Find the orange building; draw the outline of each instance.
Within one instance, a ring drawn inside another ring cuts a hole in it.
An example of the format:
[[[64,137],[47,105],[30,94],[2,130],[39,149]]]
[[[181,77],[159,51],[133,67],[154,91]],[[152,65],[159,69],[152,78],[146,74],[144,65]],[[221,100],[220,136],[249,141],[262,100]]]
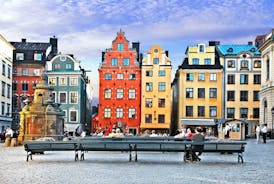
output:
[[[141,110],[141,71],[140,66],[141,54],[139,54],[139,43],[132,43],[132,48],[130,48],[129,41],[125,37],[124,33],[120,30],[117,34],[117,36],[112,43],[112,47],[104,52],[102,52],[102,61],[98,70],[99,72],[99,120],[97,127],[110,130],[113,126],[120,127],[123,131],[135,134],[139,133],[140,126]]]

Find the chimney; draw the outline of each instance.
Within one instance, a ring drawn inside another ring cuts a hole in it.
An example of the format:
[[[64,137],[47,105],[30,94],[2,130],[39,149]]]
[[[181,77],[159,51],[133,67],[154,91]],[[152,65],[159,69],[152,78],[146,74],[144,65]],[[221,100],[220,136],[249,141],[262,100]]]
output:
[[[140,43],[138,42],[132,42],[132,48],[135,49],[136,49],[137,55],[137,61],[140,62],[140,59],[139,61],[140,57],[139,58],[140,50]]]
[[[22,38],[22,43],[26,43],[26,38]]]
[[[253,42],[252,41],[248,41],[248,45],[253,45]]]
[[[105,52],[102,52],[102,62],[104,62],[105,58],[104,60],[105,54]]]
[[[165,51],[166,56],[168,57],[169,51]]]
[[[209,46],[215,46],[220,45],[220,41],[209,41]]]
[[[52,47],[52,52],[51,50],[52,54],[53,55],[57,55],[58,51],[58,40],[54,35],[53,38],[50,38],[50,43]]]

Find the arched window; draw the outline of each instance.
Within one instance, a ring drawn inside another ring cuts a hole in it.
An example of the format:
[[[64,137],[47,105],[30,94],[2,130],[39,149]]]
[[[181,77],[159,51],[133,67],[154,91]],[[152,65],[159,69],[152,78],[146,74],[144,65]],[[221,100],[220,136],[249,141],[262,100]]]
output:
[[[269,80],[270,74],[270,65],[269,67],[270,64],[269,57],[266,62],[266,79]]]

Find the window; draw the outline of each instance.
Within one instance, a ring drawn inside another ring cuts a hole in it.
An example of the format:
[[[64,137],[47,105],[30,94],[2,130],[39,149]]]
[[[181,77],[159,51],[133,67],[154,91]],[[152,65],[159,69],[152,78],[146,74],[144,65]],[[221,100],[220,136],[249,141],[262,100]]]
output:
[[[205,115],[205,106],[198,106],[198,117],[204,117]]]
[[[123,108],[117,108],[116,111],[116,118],[123,118]]]
[[[34,69],[33,72],[34,76],[40,76],[40,70],[38,69]]]
[[[227,118],[235,118],[235,108],[227,108]]]
[[[164,70],[159,70],[158,72],[158,76],[166,76],[166,71]]]
[[[65,77],[60,77],[59,80],[59,85],[62,86],[67,85],[67,78]]]
[[[195,65],[199,65],[199,59],[197,58],[193,58],[192,60],[192,64]]]
[[[165,91],[166,89],[166,83],[164,82],[159,82],[158,85],[158,91]]]
[[[253,101],[259,101],[259,91],[253,91]]]
[[[198,98],[205,98],[205,88],[198,88]]]
[[[146,91],[152,91],[153,89],[152,82],[147,82],[146,85]]]
[[[76,122],[77,120],[77,111],[75,110],[70,110],[70,121],[72,122]]]
[[[16,53],[16,60],[22,60],[20,61],[24,60],[24,53]]]
[[[110,118],[111,116],[111,109],[109,108],[105,108],[104,111],[104,118]]]
[[[259,74],[254,74],[254,76],[253,83],[256,84],[261,84],[261,75]]]
[[[227,101],[235,101],[235,91],[227,91]]]
[[[254,68],[261,68],[261,60],[255,60],[254,63]]]
[[[189,81],[193,81],[193,73],[187,73],[186,76],[186,80]]]
[[[153,64],[159,64],[159,58],[153,58]]]
[[[78,92],[70,92],[70,103],[73,104],[78,104]]]
[[[66,64],[65,67],[66,65],[66,69],[72,69],[72,64]]]
[[[158,117],[158,123],[160,124],[164,124],[165,122],[165,115],[163,114],[159,114]]]
[[[164,107],[165,107],[165,99],[163,98],[159,98],[158,101],[158,107],[161,107],[159,108]]]
[[[50,76],[49,81],[49,85],[54,86],[56,86],[56,78],[51,78]]]
[[[128,115],[129,113],[129,118],[135,118],[136,116],[136,110],[133,108],[129,108],[129,112]]]
[[[5,113],[5,103],[3,102],[1,102],[1,115],[3,115],[4,117]]]
[[[186,98],[193,98],[193,88],[186,88]]]
[[[186,116],[192,117],[193,115],[193,106],[186,106]]]
[[[117,47],[118,45],[118,51],[123,51],[124,49],[124,44],[120,43],[118,43]]]
[[[11,85],[9,84],[7,84],[7,98],[10,98],[11,96]]]
[[[151,70],[147,71],[146,72],[146,76],[148,76],[152,77],[153,75],[153,71]]]
[[[227,76],[228,78],[228,82],[226,83],[231,84],[235,84],[235,75],[229,75]]]
[[[59,95],[59,99],[60,103],[65,104],[67,103],[66,97],[67,99],[66,95],[67,97],[67,93],[65,92],[60,92]]]
[[[136,74],[129,74],[129,80],[136,80]]]
[[[104,98],[106,99],[110,99],[111,97],[111,89],[105,89],[104,92]]]
[[[228,60],[227,67],[230,68],[235,68],[235,60]]]
[[[246,74],[241,74],[240,77],[240,84],[248,84],[248,75]]]
[[[209,88],[209,97],[212,98],[217,98],[217,88]]]
[[[5,87],[6,83],[2,81],[2,96],[5,96]]]
[[[198,73],[198,81],[204,81],[205,79],[205,73]]]
[[[123,58],[123,66],[129,66],[130,62],[129,58]]]
[[[22,69],[22,75],[24,76],[28,76],[28,69]]]
[[[210,73],[210,81],[217,81],[217,74],[215,73]]]
[[[54,103],[58,102],[56,100],[56,92],[54,90],[52,93],[52,96],[51,96]]]
[[[124,95],[123,89],[117,89],[116,94],[116,98],[118,99],[122,99],[123,97],[123,93]]]
[[[124,75],[122,74],[117,74],[116,78],[117,76],[117,80],[123,80],[124,79]]]
[[[10,80],[11,76],[11,67],[12,66],[8,65],[8,76],[7,76]]]
[[[266,80],[269,80],[270,74],[270,62],[269,57],[266,62]]]
[[[42,54],[40,53],[34,53],[34,60],[37,61],[42,61]]]
[[[111,74],[107,73],[104,75],[104,79],[107,80],[111,80],[112,78]]]
[[[240,108],[240,118],[248,118],[248,108]]]
[[[2,63],[2,75],[5,76],[6,74],[6,64],[4,63]]]
[[[57,63],[56,65],[55,63],[53,68],[56,70],[57,70],[61,69],[61,65]]]
[[[204,64],[206,65],[210,65],[211,63],[211,59],[210,58],[206,58],[205,60],[204,58]]]
[[[145,123],[152,123],[152,114],[145,114]]]
[[[70,86],[77,86],[78,84],[78,78],[76,77],[70,77]]]
[[[7,109],[6,113],[7,113],[9,117],[10,115],[11,111],[10,113],[11,109],[11,105],[9,104],[7,104]]]
[[[17,90],[17,84],[16,83],[12,83],[12,90],[15,91]]]
[[[199,45],[199,52],[204,52],[205,45],[201,44],[203,45]]]
[[[248,69],[248,61],[246,60],[241,60],[241,69]]]
[[[111,66],[118,66],[118,59],[116,58],[112,58],[111,61]]]
[[[248,101],[248,91],[240,91],[240,101]]]
[[[217,107],[215,106],[211,106],[210,105],[209,110],[210,117],[216,117],[217,115]]]
[[[153,103],[152,102],[152,98],[146,98],[145,101],[145,107],[151,108]]]
[[[22,86],[22,91],[28,91],[28,84],[27,83],[23,83]]]
[[[259,108],[253,108],[253,118],[259,118]]]
[[[128,94],[128,98],[131,99],[135,99],[136,97],[136,90],[134,89],[129,89]]]

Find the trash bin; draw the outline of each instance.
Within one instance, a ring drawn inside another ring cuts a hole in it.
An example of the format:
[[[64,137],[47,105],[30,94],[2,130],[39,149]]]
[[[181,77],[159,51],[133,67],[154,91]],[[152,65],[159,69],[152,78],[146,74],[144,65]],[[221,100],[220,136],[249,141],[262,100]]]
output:
[[[11,143],[11,138],[10,137],[6,137],[5,140],[5,147],[9,147]]]

